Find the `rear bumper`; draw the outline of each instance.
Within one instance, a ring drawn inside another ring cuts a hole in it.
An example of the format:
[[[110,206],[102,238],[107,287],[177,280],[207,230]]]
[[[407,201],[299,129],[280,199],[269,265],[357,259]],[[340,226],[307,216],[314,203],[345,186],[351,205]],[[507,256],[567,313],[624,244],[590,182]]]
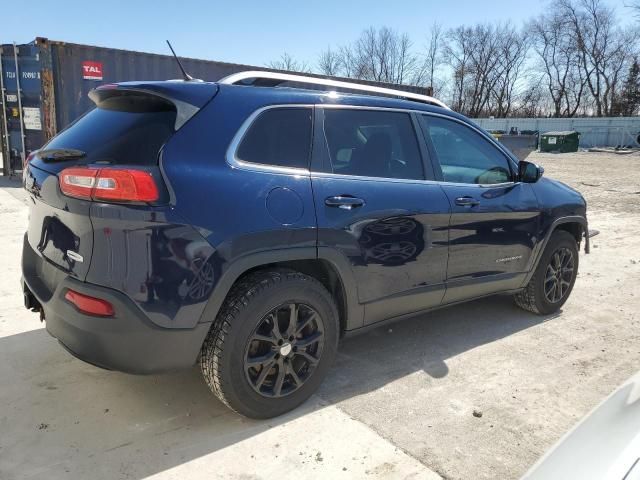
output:
[[[210,324],[198,324],[192,329],[171,329],[159,327],[148,319],[142,311],[128,296],[115,290],[83,282],[67,276],[63,271],[49,264],[33,251],[25,240],[22,265],[25,298],[31,298],[29,294],[33,295],[43,310],[47,331],[75,356],[88,363],[107,369],[137,374],[149,374],[187,368],[194,365]],[[98,317],[82,313],[63,297],[68,289],[106,300],[113,305],[115,312],[114,317]]]

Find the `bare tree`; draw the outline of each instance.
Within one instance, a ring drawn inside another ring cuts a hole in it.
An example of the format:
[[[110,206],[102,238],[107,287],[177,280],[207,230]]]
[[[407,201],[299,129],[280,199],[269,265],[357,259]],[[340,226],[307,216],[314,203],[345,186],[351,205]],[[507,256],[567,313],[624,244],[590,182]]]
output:
[[[632,31],[623,32],[618,26],[613,9],[607,6],[600,0],[558,0],[558,8],[563,16],[569,21],[580,59],[580,66],[594,104],[596,116],[610,115],[613,104],[613,100],[617,94],[624,72],[629,64],[633,42]]]
[[[514,108],[513,112],[515,116],[529,118],[544,116],[547,106],[545,100],[548,98],[541,78],[533,80],[521,93],[519,97],[519,100]]]
[[[430,30],[429,41],[426,48],[425,60],[423,69],[424,69],[425,82],[429,88],[431,86],[432,95],[437,95],[442,88],[441,81],[437,77],[440,65],[443,63],[443,57],[442,52],[444,32],[441,25],[434,21]]]
[[[487,24],[478,24],[472,27],[459,27],[448,32],[445,53],[449,65],[453,71],[454,80],[453,97],[454,109],[473,117],[488,113],[491,100],[496,91],[496,86],[503,69],[501,65],[501,43],[502,27],[497,27]]]
[[[329,75],[339,75],[353,78],[400,84],[407,83],[418,84],[422,83],[422,74],[418,57],[412,50],[412,43],[407,34],[401,34],[387,27],[376,28],[371,27],[361,33],[356,41],[351,44],[342,46],[335,50],[329,48],[321,54],[318,63],[320,72]]]
[[[319,58],[318,63],[319,72],[325,75],[336,76],[341,74],[342,62],[340,54],[334,50],[333,51],[329,45],[325,51],[321,53]]]
[[[356,70],[360,78],[384,82],[401,84],[406,83],[420,83],[420,79],[415,77],[419,67],[417,57],[411,50],[412,44],[407,35],[398,33],[387,27],[382,27],[378,29],[371,27],[363,32],[351,49],[351,56],[356,66]]]
[[[495,35],[498,42],[497,48],[498,52],[498,62],[492,74],[495,78],[489,107],[491,114],[500,117],[505,117],[509,115],[517,96],[517,89],[521,76],[523,66],[527,58],[528,44],[524,34],[518,31],[511,24],[506,24],[495,29]]]
[[[632,62],[620,93],[615,100],[614,115],[631,116],[636,115],[640,108],[640,64],[637,57],[635,57]]]
[[[635,0],[628,3],[624,3],[625,7],[630,8],[633,12],[636,17],[640,19],[640,0]]]
[[[320,73],[381,82],[432,86],[438,95],[449,94],[452,108],[472,117],[491,115],[501,117],[513,115],[552,115],[558,117],[571,117],[577,115],[613,115],[621,111],[623,91],[630,91],[627,82],[633,57],[638,54],[638,43],[632,29],[622,30],[615,16],[615,12],[604,4],[604,0],[553,0],[547,13],[530,21],[524,30],[510,24],[488,23],[458,26],[445,32],[440,25],[434,24],[429,34],[427,46],[418,54],[407,35],[386,27],[371,27],[363,31],[354,42],[339,46],[330,46],[318,57],[317,68]],[[285,53],[279,61],[269,64],[275,68],[304,71],[309,68]]]
[[[472,70],[471,65],[471,57],[472,43],[468,36],[471,30],[467,27],[461,26],[447,32],[444,54],[445,61],[452,70],[453,74],[452,97],[452,108],[459,112],[463,112],[467,111],[467,97],[466,93],[468,89],[469,77]]]
[[[357,53],[351,45],[340,46],[338,54],[341,75],[350,78],[363,79],[367,77],[366,66]]]
[[[311,69],[307,63],[303,61],[298,61],[285,51],[278,60],[272,61],[267,64],[268,67],[273,69],[289,71],[306,73],[310,73]]]
[[[553,117],[571,117],[575,115],[581,103],[586,85],[586,80],[582,74],[579,51],[570,23],[561,12],[552,8],[549,13],[538,17],[530,22],[528,31],[534,50],[537,55],[537,65],[541,73],[553,106]]]

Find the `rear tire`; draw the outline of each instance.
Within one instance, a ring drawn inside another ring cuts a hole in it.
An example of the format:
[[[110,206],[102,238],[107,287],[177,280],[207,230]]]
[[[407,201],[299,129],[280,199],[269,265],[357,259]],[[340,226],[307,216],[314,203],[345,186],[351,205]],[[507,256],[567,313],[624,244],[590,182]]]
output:
[[[536,314],[547,315],[556,312],[562,307],[569,297],[573,288],[577,276],[579,261],[577,242],[571,234],[562,230],[556,230],[552,234],[532,277],[525,289],[514,296],[515,302],[519,307]]]
[[[200,365],[205,381],[216,396],[231,409],[245,416],[253,418],[271,418],[296,408],[314,393],[324,378],[336,355],[339,332],[338,313],[332,297],[320,282],[309,276],[291,270],[274,270],[253,273],[238,282],[229,293],[202,347]]]

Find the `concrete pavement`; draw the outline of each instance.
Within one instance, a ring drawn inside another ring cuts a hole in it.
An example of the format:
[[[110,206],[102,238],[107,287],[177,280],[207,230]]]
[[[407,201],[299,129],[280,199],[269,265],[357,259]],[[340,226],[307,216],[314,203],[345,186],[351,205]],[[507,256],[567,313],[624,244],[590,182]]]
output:
[[[640,181],[640,159],[586,154],[547,156],[534,154],[532,161],[542,161],[547,173],[585,191],[590,207],[590,226],[601,231],[589,256],[580,255],[580,274],[571,298],[559,314],[541,318],[518,309],[507,296],[485,299],[420,316],[341,342],[337,362],[315,398],[287,416],[268,422],[249,421],[227,411],[209,392],[196,369],[173,375],[138,377],[100,370],[72,358],[44,331],[35,314],[24,311],[18,283],[20,252],[27,214],[21,190],[0,181],[0,254],[0,300],[0,479],[33,478],[272,478],[434,478],[434,471],[446,478],[518,478],[564,433],[605,396],[637,370],[640,363],[640,240],[637,234],[640,221],[640,197],[635,192]]]
[[[27,217],[27,208],[19,184],[5,182],[0,192],[0,263],[3,267],[0,283],[1,308],[0,313],[0,479],[130,479],[235,478],[240,479],[363,478],[432,479],[440,478],[426,467],[335,406],[315,397],[295,412],[272,421],[256,421],[245,419],[229,411],[208,390],[197,369],[176,374],[140,377],[102,370],[73,358],[45,331],[37,316],[23,309],[19,281],[20,250]]]

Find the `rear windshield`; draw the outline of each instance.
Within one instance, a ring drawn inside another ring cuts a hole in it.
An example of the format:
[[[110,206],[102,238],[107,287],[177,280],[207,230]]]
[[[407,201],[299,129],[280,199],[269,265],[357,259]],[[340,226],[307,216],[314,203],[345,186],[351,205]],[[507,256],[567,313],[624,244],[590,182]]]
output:
[[[149,96],[133,96],[117,97],[100,102],[100,106],[89,112],[53,139],[43,149],[76,149],[85,152],[87,163],[99,163],[136,165],[157,165],[159,150],[174,131],[176,116],[175,108],[167,102],[156,100]]]

